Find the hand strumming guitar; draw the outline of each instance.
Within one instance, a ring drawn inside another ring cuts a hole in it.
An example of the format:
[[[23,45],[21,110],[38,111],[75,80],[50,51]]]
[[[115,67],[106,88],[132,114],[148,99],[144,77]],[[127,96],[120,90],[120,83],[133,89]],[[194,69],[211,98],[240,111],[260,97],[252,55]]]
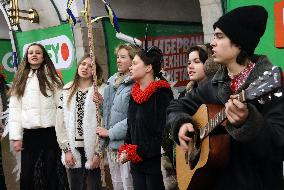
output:
[[[189,143],[186,143],[192,139],[187,136],[188,132],[194,132],[194,129],[192,124],[190,123],[184,123],[181,127],[179,131],[178,136],[181,148],[185,151],[188,151],[189,148],[187,144]]]
[[[228,120],[231,124],[236,126],[240,125],[244,123],[248,116],[248,111],[247,104],[245,103],[240,102],[237,98],[237,95],[231,95],[229,100],[228,101],[225,105],[225,112]]]

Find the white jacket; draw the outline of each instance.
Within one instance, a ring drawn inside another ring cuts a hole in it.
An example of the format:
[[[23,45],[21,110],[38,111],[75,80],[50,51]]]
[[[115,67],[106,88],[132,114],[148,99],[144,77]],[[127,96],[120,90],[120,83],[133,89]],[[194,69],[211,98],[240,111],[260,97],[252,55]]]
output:
[[[25,91],[23,97],[19,99],[15,96],[11,96],[9,106],[9,117],[8,121],[9,129],[9,136],[10,140],[22,140],[23,136],[23,129],[32,129],[41,128],[54,127],[56,119],[56,110],[59,99],[59,96],[62,90],[58,90],[54,93],[47,90],[48,97],[46,97],[40,92],[39,83],[36,73],[31,72],[29,74],[26,84]]]
[[[92,85],[88,91],[85,102],[84,111],[83,123],[82,128],[83,126],[84,147],[85,155],[87,159],[86,163],[81,163],[81,158],[80,153],[76,150],[75,143],[76,114],[76,95],[73,96],[69,106],[68,107],[67,102],[69,95],[69,90],[63,90],[62,93],[62,101],[60,101],[59,106],[63,109],[57,109],[56,122],[55,126],[57,139],[59,145],[61,149],[70,148],[71,151],[76,161],[74,168],[80,168],[83,166],[88,169],[91,169],[92,161],[95,154],[97,150],[96,141],[97,137],[96,132],[97,123],[96,112],[97,114],[95,102],[94,104],[93,99],[94,90]],[[68,166],[65,162],[65,154],[62,150],[62,162],[64,166],[68,168]],[[63,89],[65,89],[71,86],[72,82],[66,84]],[[99,89],[100,94],[104,86],[103,85]]]

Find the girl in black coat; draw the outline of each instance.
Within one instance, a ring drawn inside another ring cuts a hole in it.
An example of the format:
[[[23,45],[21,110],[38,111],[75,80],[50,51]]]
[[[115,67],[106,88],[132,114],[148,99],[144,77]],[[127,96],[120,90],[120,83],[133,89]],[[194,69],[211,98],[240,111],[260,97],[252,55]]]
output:
[[[161,147],[162,135],[166,120],[166,109],[170,101],[173,97],[172,92],[170,88],[170,84],[164,80],[155,80],[160,74],[162,55],[161,51],[156,47],[152,47],[148,51],[142,50],[134,57],[132,65],[130,69],[131,76],[136,82],[133,87],[128,110],[128,128],[125,143],[127,143],[120,148],[121,158],[121,162],[131,161],[131,173],[133,177],[134,189],[138,190],[155,189],[155,190],[164,189],[163,180],[161,170]]]

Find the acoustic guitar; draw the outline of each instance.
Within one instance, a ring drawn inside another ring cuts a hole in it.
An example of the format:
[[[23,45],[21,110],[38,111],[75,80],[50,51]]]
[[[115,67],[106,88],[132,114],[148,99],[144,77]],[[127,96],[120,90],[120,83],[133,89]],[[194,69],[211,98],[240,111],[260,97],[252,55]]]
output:
[[[203,104],[192,117],[195,128],[196,129],[192,137],[192,140],[189,144],[189,152],[185,152],[178,146],[176,146],[176,169],[178,185],[180,190],[187,190],[185,189],[193,190],[210,189],[210,187],[214,181],[214,176],[218,175],[213,172],[224,168],[229,161],[230,141],[229,135],[225,133],[212,133],[212,131],[218,130],[218,127],[222,128],[221,124],[225,122],[226,116],[224,107],[220,105],[207,105]],[[270,100],[274,91],[274,96],[278,97],[282,96],[282,92],[276,92],[280,88],[282,87],[283,83],[281,68],[277,67],[273,67],[271,71],[265,71],[264,74],[255,81],[250,84],[248,88],[237,94],[237,99],[243,102],[248,102],[257,99],[262,105],[264,102],[263,98]]]

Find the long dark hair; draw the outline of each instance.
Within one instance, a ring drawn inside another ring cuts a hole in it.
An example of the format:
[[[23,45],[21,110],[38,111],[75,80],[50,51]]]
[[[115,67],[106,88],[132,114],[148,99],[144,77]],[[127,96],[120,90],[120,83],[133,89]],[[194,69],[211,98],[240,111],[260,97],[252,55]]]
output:
[[[231,40],[231,45],[234,45],[240,48],[240,52],[237,56],[236,58],[236,62],[240,65],[244,65],[248,62],[247,61],[252,59],[253,55],[249,55],[246,50],[243,49],[241,45]]]
[[[245,65],[247,62],[247,60],[251,60],[251,57],[253,56],[249,56],[247,52],[244,50],[242,48],[236,59],[236,62],[241,65]]]
[[[15,75],[11,89],[10,94],[19,98],[23,97],[29,73],[31,69],[30,64],[28,61],[28,51],[31,46],[39,46],[41,49],[43,53],[43,61],[40,66],[37,70],[36,74],[39,82],[39,85],[41,93],[46,97],[48,97],[47,90],[49,90],[52,92],[59,88],[62,88],[63,84],[62,80],[61,80],[56,71],[55,67],[48,54],[44,47],[40,44],[36,43],[32,43],[34,44],[29,45],[26,51],[22,61],[19,66],[18,70]]]
[[[9,88],[5,79],[4,75],[0,73],[0,94],[2,102],[3,110],[2,110],[3,112],[7,109],[8,105],[8,101],[7,92],[9,89]]]

